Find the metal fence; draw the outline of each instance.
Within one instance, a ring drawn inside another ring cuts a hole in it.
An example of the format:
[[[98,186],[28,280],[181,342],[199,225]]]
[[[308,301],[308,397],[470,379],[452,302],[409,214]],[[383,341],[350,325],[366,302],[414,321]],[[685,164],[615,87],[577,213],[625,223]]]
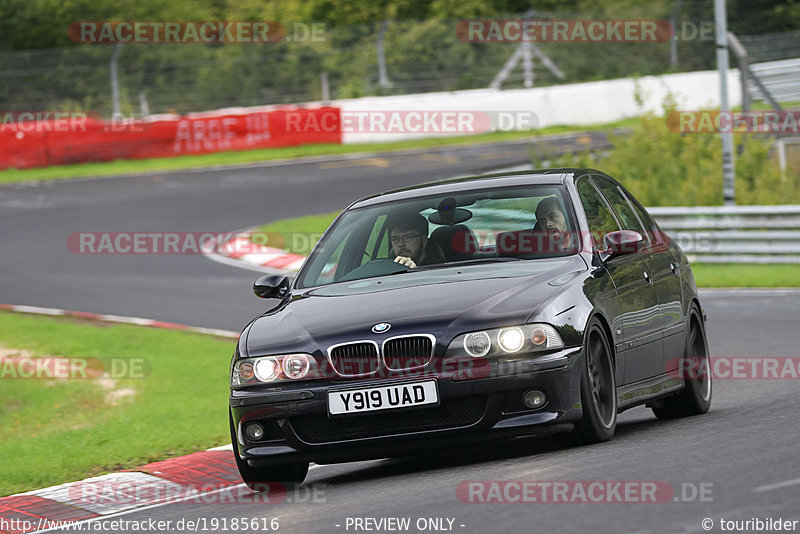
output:
[[[665,232],[680,245],[691,261],[721,263],[800,263],[800,205],[776,206],[691,207],[660,207],[648,209]]]
[[[462,20],[421,20],[326,28],[320,41],[294,39],[268,44],[125,44],[119,52],[117,69],[122,113],[139,113],[143,101],[152,113],[200,111],[225,107],[291,103],[378,95],[488,88],[504,64],[518,51],[517,43],[469,42],[461,39],[457,30]],[[586,42],[582,43],[537,42],[537,48],[564,76],[559,78],[538,54],[532,58],[536,86],[715,68],[713,35],[696,31],[711,21],[683,19],[666,5],[641,7],[641,14],[631,7],[620,13],[538,13],[534,16],[522,15],[498,16],[491,18],[533,18],[551,20],[604,18],[674,20],[680,39],[653,43]],[[113,108],[110,70],[115,45],[80,45],[57,49],[0,53],[0,110],[92,110],[108,117]],[[784,48],[776,49],[780,57],[771,56],[769,47],[761,46],[760,37],[742,37],[742,42],[758,51],[752,55],[756,62],[784,58]],[[502,88],[522,87],[529,78],[521,67],[514,69],[503,82]],[[766,36],[768,42],[780,42],[779,36]]]

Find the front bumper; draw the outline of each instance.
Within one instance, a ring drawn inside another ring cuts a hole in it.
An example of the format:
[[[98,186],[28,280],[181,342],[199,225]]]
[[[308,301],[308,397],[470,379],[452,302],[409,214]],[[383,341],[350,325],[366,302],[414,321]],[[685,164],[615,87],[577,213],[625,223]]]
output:
[[[317,380],[300,383],[267,386],[231,391],[230,404],[239,455],[253,466],[266,466],[298,461],[322,463],[332,463],[407,455],[412,452],[481,442],[498,438],[537,434],[566,428],[581,417],[580,396],[581,348],[575,347],[544,355],[518,357],[513,361],[500,361],[493,365],[490,373],[465,377],[442,372],[400,378],[329,380]],[[436,405],[332,417],[328,415],[327,392],[336,389],[375,386],[433,376],[437,380],[440,402]],[[522,392],[537,388],[545,393],[548,399],[545,405],[537,409],[526,409],[521,402]],[[257,442],[250,441],[243,433],[243,424],[258,422],[267,430],[263,439]]]

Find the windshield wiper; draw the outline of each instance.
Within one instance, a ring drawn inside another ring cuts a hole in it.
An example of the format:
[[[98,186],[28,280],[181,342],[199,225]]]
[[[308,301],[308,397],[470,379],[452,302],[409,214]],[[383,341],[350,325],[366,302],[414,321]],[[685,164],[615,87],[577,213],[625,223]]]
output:
[[[489,263],[520,261],[524,261],[524,258],[506,256],[501,257],[495,257],[479,258],[455,261],[429,265],[421,266],[415,269],[416,271],[423,270],[427,270],[468,265],[473,265]]]

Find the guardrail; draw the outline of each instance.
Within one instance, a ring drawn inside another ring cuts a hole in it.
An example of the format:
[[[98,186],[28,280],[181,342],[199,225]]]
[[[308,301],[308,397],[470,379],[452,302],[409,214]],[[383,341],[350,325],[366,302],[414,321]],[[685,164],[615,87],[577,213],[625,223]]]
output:
[[[750,70],[760,81],[768,93],[779,102],[784,102],[800,100],[800,58],[758,63],[749,65]],[[754,99],[763,101],[769,98],[756,83],[751,83],[749,90]]]
[[[722,263],[800,263],[800,205],[782,205],[778,206],[676,207],[657,207],[647,209],[668,236],[677,242],[692,261]]]

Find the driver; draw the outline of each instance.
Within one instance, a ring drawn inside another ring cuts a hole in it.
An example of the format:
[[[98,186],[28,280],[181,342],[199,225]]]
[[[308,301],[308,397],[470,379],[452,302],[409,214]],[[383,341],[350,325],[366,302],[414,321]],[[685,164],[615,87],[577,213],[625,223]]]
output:
[[[391,217],[388,223],[388,228],[392,249],[396,255],[394,261],[410,268],[415,268],[419,266],[440,263],[444,261],[444,256],[439,246],[428,240],[428,222],[425,217],[418,213],[408,213]]]
[[[562,250],[569,249],[572,244],[571,235],[567,227],[567,223],[565,215],[561,208],[558,198],[554,196],[543,198],[538,204],[535,211],[536,223],[533,231],[543,232],[546,235],[548,244],[553,248],[558,248]]]

